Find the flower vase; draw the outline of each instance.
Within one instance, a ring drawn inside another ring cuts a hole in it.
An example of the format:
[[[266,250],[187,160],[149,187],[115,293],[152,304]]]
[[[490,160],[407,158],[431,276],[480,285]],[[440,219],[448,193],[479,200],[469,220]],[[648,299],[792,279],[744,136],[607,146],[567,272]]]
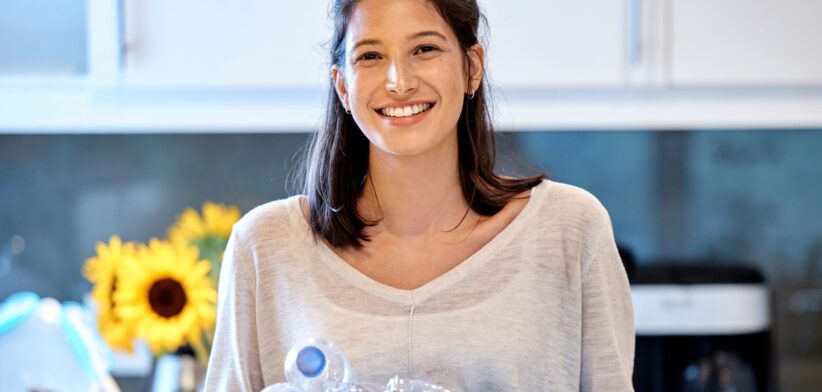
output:
[[[203,390],[203,385],[206,367],[203,362],[197,359],[194,355],[185,352],[164,355],[157,358],[154,365],[151,386],[152,392],[198,392]]]

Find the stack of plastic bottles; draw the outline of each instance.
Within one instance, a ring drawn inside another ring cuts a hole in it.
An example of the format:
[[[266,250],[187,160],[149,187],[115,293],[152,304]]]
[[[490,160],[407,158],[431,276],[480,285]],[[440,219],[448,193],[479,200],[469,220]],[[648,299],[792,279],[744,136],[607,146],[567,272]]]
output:
[[[386,384],[380,384],[368,382],[358,382],[348,362],[340,349],[331,342],[321,339],[308,339],[292,347],[285,360],[285,375],[288,383],[279,383],[268,386],[260,392],[459,392],[455,389],[447,388],[416,379],[407,379],[396,376],[392,377]]]
[[[0,304],[0,391],[107,391],[120,392],[119,388],[109,373],[110,351],[96,332],[93,314],[81,304],[71,302],[61,303],[52,298],[41,298],[33,292],[20,292],[11,295]]]

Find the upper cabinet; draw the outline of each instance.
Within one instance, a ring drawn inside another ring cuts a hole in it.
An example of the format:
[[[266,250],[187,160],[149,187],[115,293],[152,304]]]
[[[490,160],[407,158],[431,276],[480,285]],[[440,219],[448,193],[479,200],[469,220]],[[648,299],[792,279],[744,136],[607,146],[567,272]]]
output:
[[[318,89],[326,86],[328,80],[326,43],[331,35],[326,1],[210,0],[124,0],[120,16],[122,37],[121,83],[128,87],[194,88],[274,88],[279,89],[302,88]]]
[[[512,1],[484,0],[481,4],[489,23],[487,64],[491,81],[502,88],[528,89],[553,88],[623,87],[626,81],[626,52],[629,48],[626,41],[629,29],[625,15],[625,3],[621,1],[603,0],[562,1],[558,0],[526,1]]]
[[[670,83],[675,86],[822,86],[822,0],[671,0],[670,22]]]
[[[155,132],[310,131],[320,126],[329,80],[329,49],[332,27],[328,11],[334,0],[67,0],[59,7],[44,0],[0,0],[0,132],[74,131],[79,132]],[[493,90],[494,122],[502,130],[589,129],[822,128],[822,0],[478,0],[489,24],[479,35],[487,45],[487,76]]]
[[[490,26],[486,32],[488,77],[500,89],[569,89],[684,86],[714,87],[737,86],[801,86],[822,84],[822,47],[817,39],[822,36],[822,1],[816,0],[584,0],[571,2],[556,0],[479,0]],[[126,87],[205,88],[301,88],[320,89],[327,86],[328,61],[327,46],[331,33],[328,1],[204,0],[123,0],[111,19],[111,33],[97,39],[119,34],[119,83]],[[91,0],[91,4],[117,4],[112,0]]]
[[[41,0],[0,0],[0,78],[10,78],[16,76],[24,76],[69,77],[83,75],[87,72],[86,29],[86,7],[85,0],[63,0],[59,1]]]
[[[121,83],[128,87],[162,87],[317,88],[326,86],[328,67],[327,44],[332,34],[327,1],[207,0],[124,0],[120,18],[122,37]],[[548,87],[620,87],[625,82],[625,20],[623,3],[611,0],[589,0],[573,2],[555,0],[533,1],[491,1],[481,1],[490,24],[489,76],[501,87],[543,88]]]

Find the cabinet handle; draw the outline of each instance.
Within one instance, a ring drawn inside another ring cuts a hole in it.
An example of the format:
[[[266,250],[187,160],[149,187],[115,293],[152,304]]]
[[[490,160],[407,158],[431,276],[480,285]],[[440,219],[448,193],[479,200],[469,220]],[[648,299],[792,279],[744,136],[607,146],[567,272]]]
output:
[[[120,47],[119,54],[119,64],[120,69],[123,69],[125,65],[125,58],[127,54],[127,44],[125,32],[126,32],[125,25],[125,14],[126,10],[125,9],[126,5],[125,0],[117,0],[117,22],[119,42]]]
[[[132,11],[128,9],[129,5],[129,0],[116,0],[118,4],[118,32],[120,40],[120,60],[119,65],[121,69],[127,68],[128,58],[132,53],[135,46],[132,38],[129,34],[128,17],[127,13]]]
[[[642,7],[641,0],[627,0],[627,54],[630,65],[637,66],[640,64],[642,57],[642,49],[641,45],[642,37]]]

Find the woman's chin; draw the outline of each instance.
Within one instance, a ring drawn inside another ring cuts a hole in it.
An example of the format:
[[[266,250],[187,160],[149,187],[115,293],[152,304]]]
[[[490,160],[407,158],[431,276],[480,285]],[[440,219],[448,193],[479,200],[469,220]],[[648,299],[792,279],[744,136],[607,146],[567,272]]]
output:
[[[409,133],[404,135],[391,135],[382,139],[376,143],[372,141],[372,148],[377,152],[394,157],[413,157],[434,154],[439,151],[451,156],[451,153],[446,145],[447,143],[444,137],[435,137],[435,135],[420,133],[413,134]],[[455,139],[453,148],[457,148]]]

